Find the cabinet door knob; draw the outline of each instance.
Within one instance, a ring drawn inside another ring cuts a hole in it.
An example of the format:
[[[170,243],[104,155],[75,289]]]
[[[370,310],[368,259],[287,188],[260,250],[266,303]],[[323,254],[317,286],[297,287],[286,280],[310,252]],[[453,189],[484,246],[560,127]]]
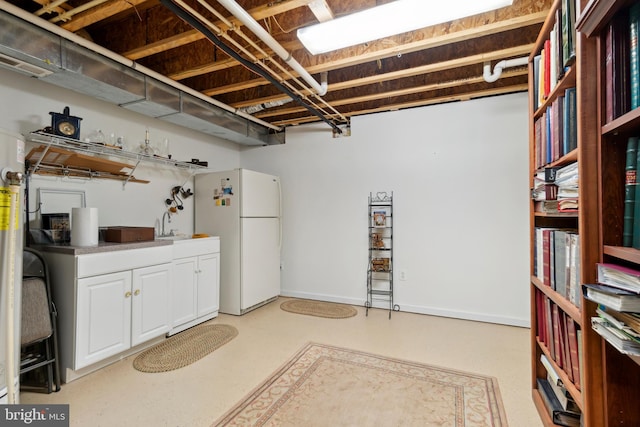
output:
[[[132,295],[130,291],[127,291],[125,294],[125,298],[128,298],[132,296],[130,295]]]
[[[135,297],[136,296],[140,294],[140,290],[138,289],[137,288],[134,292]]]

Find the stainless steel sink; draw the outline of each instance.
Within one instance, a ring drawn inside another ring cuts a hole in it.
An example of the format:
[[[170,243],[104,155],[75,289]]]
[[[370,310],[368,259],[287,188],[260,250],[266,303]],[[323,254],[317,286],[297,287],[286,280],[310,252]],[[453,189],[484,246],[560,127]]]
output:
[[[188,240],[193,238],[189,235],[175,235],[173,236],[158,236],[154,239],[161,240],[168,240],[173,241]]]

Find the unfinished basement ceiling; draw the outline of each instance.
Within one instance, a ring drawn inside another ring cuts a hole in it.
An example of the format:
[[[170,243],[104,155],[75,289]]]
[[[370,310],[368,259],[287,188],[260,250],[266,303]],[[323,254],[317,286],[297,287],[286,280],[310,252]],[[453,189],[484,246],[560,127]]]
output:
[[[483,64],[489,61],[493,67],[500,60],[527,57],[551,5],[551,0],[528,1],[514,0],[513,5],[494,11],[315,56],[307,52],[296,37],[296,30],[332,16],[337,17],[389,2],[377,0],[236,0],[319,83],[323,72],[327,72],[328,92],[317,98],[286,74],[292,71],[278,56],[215,0],[163,0],[163,5],[159,1],[126,0],[69,0],[65,2],[42,0],[10,0],[9,2],[32,14],[34,19],[44,19],[217,101],[247,112],[262,121],[281,127],[323,120],[340,125],[354,115],[358,115],[523,91],[527,90],[527,66],[505,69],[497,81],[490,83],[483,80]],[[265,63],[277,70],[282,81],[306,104],[311,104],[323,117],[313,114],[298,102],[294,102],[271,82],[231,57],[167,6],[167,1],[181,9],[192,10],[226,33],[217,35],[235,48],[244,61]],[[227,19],[253,42],[243,39],[209,9]]]

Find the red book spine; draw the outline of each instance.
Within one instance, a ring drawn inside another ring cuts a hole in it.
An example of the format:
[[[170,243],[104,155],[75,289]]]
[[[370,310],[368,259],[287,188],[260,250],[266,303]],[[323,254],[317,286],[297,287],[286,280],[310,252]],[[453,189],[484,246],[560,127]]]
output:
[[[545,228],[542,233],[543,233],[543,283],[548,286],[552,285],[551,284],[550,277],[550,267],[551,263],[550,256],[550,236],[551,230]]]
[[[553,346],[555,355],[554,359],[559,368],[563,368],[563,364],[562,349],[560,342],[560,321],[559,310],[558,306],[554,304],[552,308],[553,335]]]
[[[614,76],[613,71],[614,67],[613,56],[613,24],[609,24],[606,30],[605,43],[605,122],[609,123],[615,118],[614,113],[614,99],[613,86]]]
[[[572,319],[568,319],[567,326],[570,355],[571,365],[573,377],[573,382],[576,387],[580,390],[580,370],[578,348],[576,329],[575,324]]]
[[[544,99],[548,98],[550,91],[550,69],[551,61],[550,57],[551,53],[551,48],[550,41],[551,40],[547,39],[544,44],[545,59],[544,66],[545,66],[544,73]]]

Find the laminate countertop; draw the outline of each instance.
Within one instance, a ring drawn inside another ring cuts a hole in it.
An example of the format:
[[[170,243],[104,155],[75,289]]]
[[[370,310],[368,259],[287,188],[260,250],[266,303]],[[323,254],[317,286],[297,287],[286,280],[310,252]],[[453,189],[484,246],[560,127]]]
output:
[[[111,252],[123,250],[136,249],[162,246],[173,245],[173,240],[161,240],[159,239],[150,241],[121,243],[111,242],[104,242],[102,241],[96,246],[83,247],[66,244],[32,245],[30,247],[36,250],[44,252],[53,252],[71,255],[81,255],[99,253]]]

